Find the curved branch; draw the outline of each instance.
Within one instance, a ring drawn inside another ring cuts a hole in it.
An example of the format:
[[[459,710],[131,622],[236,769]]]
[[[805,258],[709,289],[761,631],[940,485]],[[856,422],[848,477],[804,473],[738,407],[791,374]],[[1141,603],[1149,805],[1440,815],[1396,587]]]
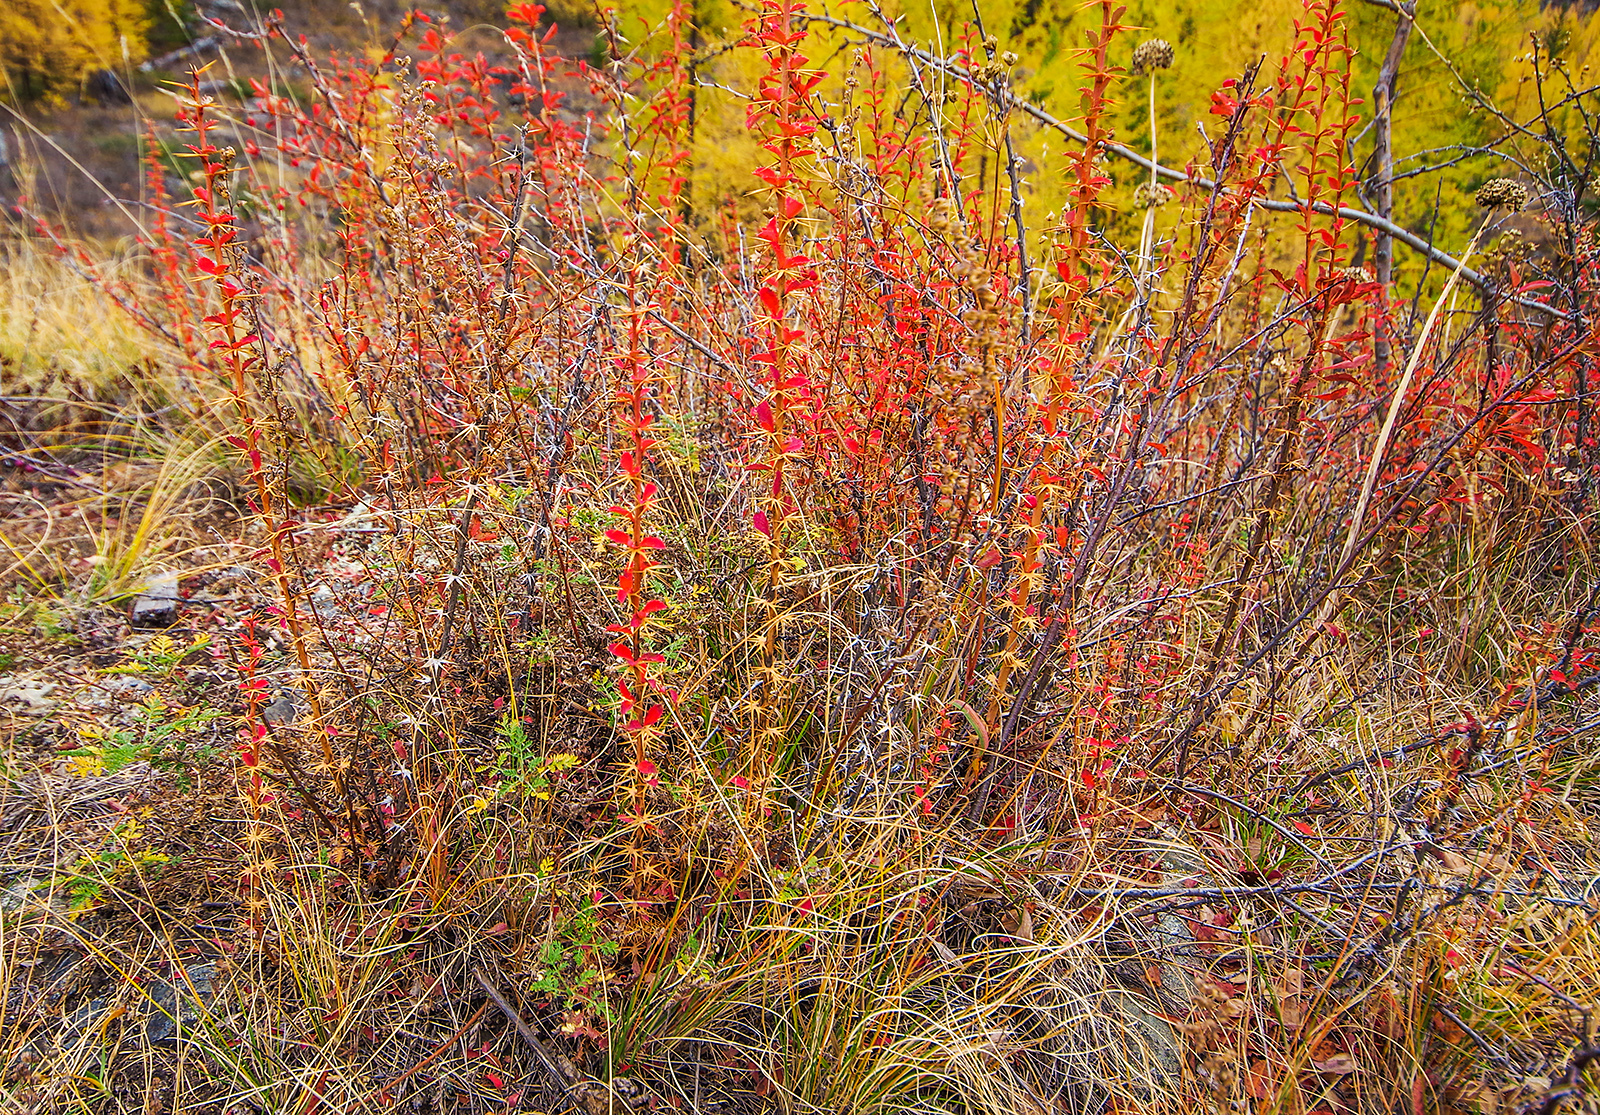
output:
[[[1251,204],[1270,211],[1289,213],[1312,213],[1357,222],[1385,233],[1422,255],[1460,274],[1460,278],[1485,292],[1494,293],[1496,288],[1490,279],[1405,228],[1365,210],[1343,207],[1335,208],[1324,203],[1307,204],[1275,199],[1252,199]],[[944,58],[858,24],[827,15],[804,13],[799,18],[854,33],[895,49],[967,81],[974,81],[972,73]],[[1169,181],[1213,191],[1220,189],[1214,180],[1161,165],[1121,144],[1107,143],[1101,146],[1106,153],[1130,162]],[[1088,143],[1086,136],[1032,103],[1003,88],[985,91],[1040,123],[1080,143]],[[1565,320],[1572,315],[1543,302],[1512,296],[1508,302]]]

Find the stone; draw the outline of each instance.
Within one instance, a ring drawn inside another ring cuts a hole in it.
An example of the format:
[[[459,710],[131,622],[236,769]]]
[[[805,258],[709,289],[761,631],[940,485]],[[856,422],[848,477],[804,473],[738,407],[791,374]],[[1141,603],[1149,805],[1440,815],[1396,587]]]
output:
[[[297,707],[293,697],[283,693],[261,708],[261,720],[271,726],[284,727],[292,725],[297,715]]]
[[[1189,968],[1179,960],[1195,943],[1186,920],[1170,909],[1158,914],[1152,936],[1160,966],[1162,988],[1180,1013],[1187,1013],[1195,988]],[[1196,879],[1200,887],[1215,887],[1219,884],[1211,875],[1200,852],[1183,840],[1177,831],[1167,826],[1159,826],[1157,832],[1162,839],[1150,845],[1164,873],[1158,885],[1164,888],[1181,888]]]
[[[156,576],[147,580],[131,606],[130,621],[135,628],[163,628],[172,626],[177,622],[179,604],[181,600],[178,573],[169,573]]]
[[[1125,988],[1108,988],[1102,999],[1102,1006],[1126,1021],[1131,1030],[1124,1031],[1122,1048],[1131,1065],[1137,1065],[1145,1079],[1175,1082],[1181,1077],[1183,1050],[1180,1040],[1172,1025],[1155,1010],[1153,1005],[1138,994]]]
[[[0,891],[0,913],[14,913],[21,910],[31,902],[37,902],[39,889],[49,883],[48,877],[28,875],[15,880],[11,885]]]
[[[312,606],[318,615],[325,620],[334,618],[340,610],[340,603],[335,593],[331,587],[325,584],[318,587],[311,595]]]
[[[149,988],[150,1002],[146,1004],[145,1033],[150,1042],[158,1044],[171,1043],[191,1033],[201,1018],[201,1009],[212,999],[215,974],[214,965],[196,964],[184,967],[186,979],[178,982],[158,981]]]
[[[54,684],[21,678],[0,678],[0,707],[24,716],[35,717],[46,715],[56,703],[53,695],[58,687]]]
[[[100,682],[106,690],[118,696],[135,699],[141,698],[153,691],[154,687],[151,683],[133,675],[113,675]]]
[[[184,966],[184,978],[175,981],[162,979],[153,980],[131,996],[129,1015],[142,1028],[144,1038],[152,1044],[170,1045],[189,1037],[193,1033],[214,993],[215,967],[207,962]],[[88,1041],[104,1042],[103,1029],[110,1020],[106,1017],[111,1006],[110,998],[100,997],[84,1002],[65,1017],[62,1035],[62,1046]]]

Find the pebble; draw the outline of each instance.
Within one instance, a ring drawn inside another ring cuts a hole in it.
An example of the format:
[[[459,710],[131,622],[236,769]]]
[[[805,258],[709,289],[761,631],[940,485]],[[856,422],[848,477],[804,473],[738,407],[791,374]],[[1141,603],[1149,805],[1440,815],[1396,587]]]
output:
[[[186,979],[178,981],[154,980],[144,986],[142,995],[135,992],[131,1014],[140,1020],[146,1039],[153,1044],[171,1044],[190,1035],[201,1016],[201,1009],[213,996],[215,967],[207,962],[184,966]],[[65,1018],[63,1045],[98,1038],[102,1019],[111,1005],[108,998],[95,998],[81,1005]]]
[[[269,725],[280,726],[287,726],[293,723],[297,714],[297,709],[293,698],[286,695],[280,695],[276,699],[262,707],[260,715],[263,722]]]
[[[329,585],[321,585],[313,592],[311,598],[312,605],[318,615],[325,619],[331,619],[339,612],[340,606],[337,596]]]
[[[39,896],[39,888],[50,881],[46,876],[29,876],[20,877],[8,887],[0,891],[0,913],[14,913],[21,909],[31,901],[37,901]]]
[[[163,628],[173,626],[178,620],[178,607],[180,602],[179,575],[175,573],[165,573],[148,579],[133,602],[130,614],[130,623],[137,628]]]
[[[8,682],[0,678],[0,707],[24,716],[35,717],[46,715],[56,703],[53,696],[57,688],[56,684],[20,678]]]

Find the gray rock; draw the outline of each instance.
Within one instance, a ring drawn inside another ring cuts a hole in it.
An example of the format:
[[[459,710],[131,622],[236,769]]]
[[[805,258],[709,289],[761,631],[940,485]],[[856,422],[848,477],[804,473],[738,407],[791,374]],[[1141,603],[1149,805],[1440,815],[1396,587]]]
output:
[[[57,702],[53,696],[57,688],[55,684],[29,679],[6,677],[0,679],[0,706],[20,715],[34,717],[46,715]]]
[[[13,913],[24,908],[28,903],[37,901],[39,888],[49,882],[48,877],[31,875],[19,878],[0,892],[0,913]]]
[[[1136,1074],[1152,1081],[1177,1081],[1182,1071],[1183,1047],[1171,1024],[1157,1013],[1143,997],[1127,989],[1109,988],[1102,999],[1103,1006],[1130,1024],[1123,1032],[1123,1051],[1131,1065],[1141,1070]]]
[[[340,603],[332,588],[325,584],[320,586],[312,593],[311,598],[312,605],[317,614],[324,619],[334,618],[340,610]]]
[[[104,998],[95,998],[81,1004],[65,1017],[60,1035],[60,1041],[63,1048],[96,1038],[100,1032],[100,1021],[108,1011],[109,1001]]]
[[[155,686],[141,678],[131,675],[114,675],[101,682],[102,686],[111,693],[123,697],[139,698],[153,691]]]
[[[181,598],[179,590],[179,575],[175,573],[166,573],[148,579],[133,603],[130,615],[130,623],[137,628],[163,628],[173,626],[178,620],[178,608]]]
[[[145,987],[142,994],[136,993],[128,1015],[142,1029],[144,1038],[151,1043],[171,1045],[192,1035],[214,993],[215,968],[212,964],[198,963],[184,967],[185,978],[174,981],[156,980]],[[107,998],[95,998],[80,1005],[65,1018],[61,1036],[63,1046],[85,1042],[103,1042],[102,1028],[112,1002]]]
[[[146,1004],[145,1029],[146,1037],[153,1043],[171,1043],[192,1033],[200,1019],[202,1008],[212,1000],[215,970],[211,964],[193,964],[185,967],[186,980],[172,983],[161,980],[149,988],[150,1002]]]
[[[91,686],[80,691],[72,698],[76,709],[87,711],[102,711],[110,708],[113,703],[113,696],[100,686]]]
[[[261,708],[261,718],[264,723],[275,726],[287,726],[293,723],[297,715],[297,707],[293,698],[286,694],[281,694],[272,701]]]
[[[1158,915],[1152,936],[1156,954],[1160,960],[1162,986],[1176,1010],[1186,1013],[1196,990],[1189,969],[1179,959],[1195,942],[1186,919],[1169,910]],[[1187,880],[1197,879],[1201,887],[1214,887],[1218,884],[1211,876],[1201,853],[1168,826],[1161,826],[1158,831],[1165,841],[1151,843],[1151,849],[1165,871],[1159,885],[1164,888],[1182,887]]]

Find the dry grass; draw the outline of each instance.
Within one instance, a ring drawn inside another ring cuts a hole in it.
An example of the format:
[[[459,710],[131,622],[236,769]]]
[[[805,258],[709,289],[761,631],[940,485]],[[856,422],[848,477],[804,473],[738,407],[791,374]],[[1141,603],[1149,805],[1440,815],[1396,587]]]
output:
[[[20,1112],[684,1111],[712,1115],[1056,1115],[1546,1113],[1594,1102],[1592,997],[1600,975],[1595,734],[1600,633],[1587,504],[1530,445],[1550,412],[1494,406],[1473,320],[1440,301],[1445,345],[1409,399],[1364,359],[1362,321],[1380,312],[1332,229],[1301,246],[1325,283],[1233,274],[1247,239],[1198,197],[1173,228],[1149,218],[1131,288],[1039,293],[1082,337],[1039,355],[1037,384],[996,363],[1020,314],[1001,262],[1012,248],[998,192],[983,254],[977,203],[964,219],[882,176],[830,211],[831,178],[775,207],[771,257],[805,246],[817,294],[761,254],[674,260],[654,202],[631,214],[575,132],[546,135],[541,233],[517,256],[531,129],[514,150],[442,141],[423,95],[352,84],[395,154],[382,184],[347,170],[348,135],[293,119],[332,150],[324,183],[354,244],[346,262],[286,218],[237,257],[222,245],[150,297],[148,325],[188,346],[133,351],[194,378],[126,380],[112,313],[73,334],[71,269],[17,246],[4,324],[31,408],[12,430],[42,475],[7,492],[5,623],[31,670],[60,680],[53,716],[8,709],[0,851],[0,1102]],[[167,566],[183,573],[190,611],[168,641],[124,629],[116,601]],[[1546,335],[1583,336],[1506,321],[1507,364],[1564,398]],[[1061,280],[1116,271],[1087,228],[1051,230]],[[195,495],[224,444],[249,463],[223,502],[263,516],[207,515]],[[1148,348],[1170,326],[1196,378],[1164,382]],[[991,102],[968,86],[949,125],[977,146]],[[195,215],[230,230],[217,163]],[[141,299],[141,267],[113,260],[98,283]],[[1365,368],[1343,395],[1293,367]],[[1184,277],[1181,243],[1228,248]],[[246,190],[287,182],[269,152]],[[804,402],[773,351],[813,373]],[[785,49],[782,12],[768,24],[767,66]],[[1436,487],[1409,501],[1405,458]],[[1368,501],[1390,526],[1359,541]],[[903,318],[876,316],[898,287]]]
[[[1539,1104],[1581,1025],[1569,1008],[1599,976],[1592,760],[1581,740],[1540,744],[1587,707],[1554,708],[1454,790],[1445,747],[1396,752],[1459,713],[1458,688],[1417,674],[1418,659],[1351,641],[1287,707],[1304,732],[1278,784],[1212,782],[1208,797],[1122,792],[1089,813],[1029,820],[1004,838],[921,816],[908,779],[887,777],[821,792],[803,763],[778,774],[758,799],[713,776],[726,758],[709,745],[676,754],[654,816],[665,837],[652,860],[671,897],[634,908],[609,896],[634,856],[614,832],[581,823],[598,789],[591,773],[497,796],[490,771],[515,760],[507,744],[478,739],[434,760],[455,768],[461,793],[424,801],[397,886],[374,889],[380,850],[328,839],[298,799],[288,765],[269,763],[269,803],[253,818],[225,769],[213,768],[186,800],[151,786],[130,851],[188,848],[173,868],[107,860],[123,815],[109,814],[28,871],[47,883],[8,921],[0,982],[24,1009],[5,1050],[11,1101],[23,1111],[140,1111],[153,1091],[165,1110],[382,1111],[413,1104],[469,1110],[618,1106],[639,1094],[688,1111],[1033,1113],[1054,1111],[1371,1110],[1510,1112]],[[482,972],[555,1050],[579,1064],[571,1081],[552,1070],[477,987]],[[1531,600],[1505,578],[1491,594],[1486,646],[1514,643]],[[1321,784],[1309,822],[1259,807],[1279,790],[1362,755],[1367,759]],[[531,754],[587,753],[581,719],[544,714]],[[1390,678],[1389,699],[1326,716],[1378,677]],[[98,872],[97,913],[72,909],[72,880]],[[295,729],[279,741],[304,773],[317,765]],[[181,1014],[182,1039],[150,1039],[152,1019]],[[549,675],[522,699],[558,702],[564,683]],[[536,664],[544,652],[511,638],[496,653]],[[165,990],[207,980],[184,1015]],[[66,832],[71,817],[44,811],[33,832]],[[1450,828],[1417,838],[1422,815],[1450,817]],[[56,987],[63,956],[87,987]],[[62,1024],[90,1001],[95,1029]],[[365,541],[369,520],[346,523],[344,541]],[[186,672],[147,676],[164,691]],[[166,816],[167,800],[189,802],[184,818]],[[45,793],[17,782],[9,802]]]
[[[122,403],[133,380],[130,374],[157,354],[148,337],[132,327],[102,287],[88,279],[37,240],[8,237],[0,243],[0,394],[33,406],[48,398],[64,404]],[[138,267],[134,256],[128,255],[106,264],[113,272]]]

